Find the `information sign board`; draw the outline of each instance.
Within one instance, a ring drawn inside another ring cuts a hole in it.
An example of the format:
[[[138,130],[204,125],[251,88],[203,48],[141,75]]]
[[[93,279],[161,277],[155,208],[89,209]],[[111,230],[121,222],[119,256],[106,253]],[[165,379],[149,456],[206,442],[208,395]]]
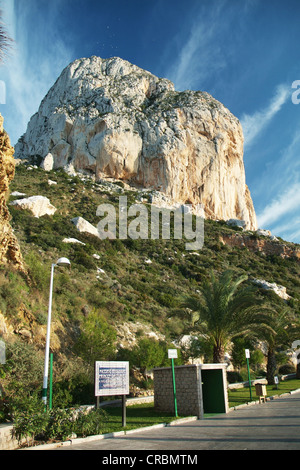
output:
[[[102,396],[125,395],[129,395],[129,362],[113,361],[95,361],[95,396]]]
[[[168,349],[168,358],[171,359],[176,359],[178,357],[177,354],[177,349]]]

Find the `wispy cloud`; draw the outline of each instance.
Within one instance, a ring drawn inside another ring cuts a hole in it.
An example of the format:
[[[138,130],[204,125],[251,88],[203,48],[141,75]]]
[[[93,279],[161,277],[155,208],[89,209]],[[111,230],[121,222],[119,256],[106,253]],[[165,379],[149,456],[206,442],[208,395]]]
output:
[[[224,76],[233,68],[239,68],[239,59],[236,63],[238,57],[244,53],[241,43],[247,30],[245,25],[249,19],[248,15],[255,9],[258,0],[244,0],[244,2],[235,2],[231,0],[203,1],[195,2],[192,9],[187,8],[186,15],[178,32],[163,55],[166,71],[164,75],[174,82],[176,89],[180,91],[187,89],[208,90],[221,89],[224,85]],[[171,57],[172,63],[169,63],[168,57]],[[174,61],[174,50],[176,54]]]
[[[241,123],[243,128],[245,147],[249,147],[253,143],[256,138],[265,128],[269,124],[272,119],[280,110],[289,98],[291,93],[290,86],[282,84],[277,87],[277,88],[275,93],[267,107],[251,115],[247,114],[244,114],[241,119]]]
[[[300,139],[299,130],[300,120],[291,120],[291,124],[294,128],[290,141],[283,140],[282,147],[279,148],[275,157],[264,167],[264,171],[260,171],[256,179],[254,196],[260,208],[265,200],[269,201],[258,212],[257,218],[260,227],[269,229],[276,235],[280,236],[284,239],[289,241],[300,242],[300,161]]]
[[[272,229],[273,234],[281,237],[285,240],[296,243],[299,243],[300,237],[300,220],[296,218],[295,219],[289,218],[285,221],[286,222],[279,225],[275,225]]]
[[[6,128],[10,135],[13,143],[25,132],[27,124],[30,118],[37,110],[42,99],[63,69],[72,59],[72,52],[58,33],[57,15],[59,4],[56,0],[48,2],[47,21],[38,22],[39,14],[37,4],[29,1],[10,0],[4,8],[4,19],[11,35],[15,41],[14,50],[6,64],[1,71],[1,77],[7,85],[7,105],[3,111]]]
[[[181,49],[178,59],[173,66],[173,70],[170,74],[177,90],[183,90],[187,88],[193,88],[195,84],[203,83],[209,74],[213,73],[225,67],[225,63],[224,58],[220,52],[220,47],[214,45],[214,40],[216,29],[216,23],[211,24],[203,23],[199,23],[192,28],[188,39]]]
[[[289,226],[291,226],[291,219],[300,212],[300,182],[296,182],[288,189],[282,192],[278,197],[274,199],[263,209],[261,213],[257,215],[258,225],[263,228],[267,228],[275,223],[279,224],[284,217],[289,217]],[[281,226],[281,231],[283,228]]]
[[[226,52],[223,48],[220,39],[228,25],[224,20],[225,10],[225,6],[228,5],[226,0],[221,0],[212,4],[209,9],[203,4],[199,4],[198,8],[192,12],[193,16],[190,20],[187,27],[181,29],[171,46],[172,48],[177,46],[178,50],[177,59],[170,66],[165,75],[173,81],[177,90],[181,90],[197,88],[203,86],[208,78],[213,76],[227,65],[226,60]]]

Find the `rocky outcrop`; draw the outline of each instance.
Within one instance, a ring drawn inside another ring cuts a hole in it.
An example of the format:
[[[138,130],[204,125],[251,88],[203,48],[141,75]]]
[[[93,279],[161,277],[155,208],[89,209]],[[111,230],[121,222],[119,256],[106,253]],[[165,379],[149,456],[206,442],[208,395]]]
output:
[[[0,114],[0,264],[9,264],[21,271],[25,271],[23,263],[22,257],[17,239],[13,232],[10,222],[10,215],[7,207],[6,200],[7,192],[11,181],[14,177],[15,168],[14,157],[14,150],[10,143],[9,138],[3,128],[3,119]]]
[[[43,196],[37,195],[38,196],[33,196],[26,198],[19,199],[9,203],[17,208],[28,210],[37,218],[41,217],[44,215],[52,215],[56,212],[56,208],[51,204],[48,198]]]
[[[78,231],[82,233],[88,233],[94,236],[99,237],[99,234],[97,228],[81,217],[75,217],[77,218],[73,218],[72,221]]]
[[[286,287],[279,285],[275,283],[271,283],[264,280],[256,279],[252,281],[260,287],[266,290],[272,291],[277,295],[283,299],[288,301],[291,297],[287,294],[286,289]]]
[[[219,102],[206,92],[192,91],[176,92],[172,83],[166,79],[161,79],[120,58],[102,59],[98,57],[77,60],[66,68],[43,100],[37,113],[31,118],[26,132],[16,145],[16,157],[34,160],[48,170],[60,167],[82,169],[94,173],[98,179],[109,176],[126,181],[133,185],[160,191],[175,203],[202,205],[206,217],[225,220],[232,219],[244,220],[247,229],[256,229],[256,218],[249,190],[246,185],[243,158],[243,132],[239,121]]]
[[[268,256],[274,255],[278,256],[282,258],[297,258],[300,262],[300,246],[292,244],[287,244],[278,240],[275,236],[272,240],[272,238],[263,236],[264,237],[259,236],[260,231],[258,231],[257,234],[241,233],[222,233],[219,237],[220,242],[225,245],[228,245],[233,247],[246,248],[254,252],[261,252]]]

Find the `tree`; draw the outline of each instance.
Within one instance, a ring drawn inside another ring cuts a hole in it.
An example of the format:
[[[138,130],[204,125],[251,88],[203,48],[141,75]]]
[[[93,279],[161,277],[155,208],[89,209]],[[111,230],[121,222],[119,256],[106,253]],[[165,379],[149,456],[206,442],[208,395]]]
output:
[[[93,367],[95,362],[101,360],[109,360],[115,357],[116,330],[111,326],[110,326],[103,316],[96,310],[92,310],[84,320],[81,326],[81,333],[76,344],[75,348],[78,354],[89,364]]]
[[[267,379],[269,385],[274,385],[274,377],[276,374],[277,368],[276,353],[279,348],[289,348],[292,342],[296,338],[300,330],[299,321],[288,309],[282,309],[280,312],[274,310],[271,314],[272,328],[264,331],[263,339],[266,341],[268,347],[267,358]]]
[[[147,371],[148,371],[156,367],[170,366],[170,361],[168,358],[168,349],[174,349],[174,344],[168,344],[167,342],[154,339],[150,337],[141,337],[132,349],[120,349],[118,352],[118,360],[130,361],[130,366],[138,367],[147,379]],[[181,351],[178,349],[178,359],[176,359],[176,365],[181,365],[183,361],[182,360]]]
[[[231,356],[233,365],[238,368],[246,366],[247,361],[245,355],[245,349],[250,349],[250,357],[249,362],[251,367],[255,370],[259,368],[263,364],[264,360],[264,355],[261,350],[257,349],[257,345],[247,338],[241,337],[236,337],[233,341],[233,346],[231,352]]]
[[[190,314],[193,327],[213,344],[213,361],[216,363],[224,362],[224,352],[234,337],[245,335],[243,336],[256,335],[261,331],[269,328],[269,316],[267,310],[255,294],[255,290],[252,286],[240,287],[249,277],[245,275],[234,278],[234,272],[229,270],[222,273],[217,280],[212,272],[210,282],[205,282],[200,289],[200,295],[187,297],[182,303],[182,307],[188,308]]]
[[[156,340],[152,338],[141,338],[134,350],[134,356],[136,365],[141,368],[146,377],[146,371],[151,369],[154,367],[161,367],[166,360],[167,354],[167,349],[165,344]]]

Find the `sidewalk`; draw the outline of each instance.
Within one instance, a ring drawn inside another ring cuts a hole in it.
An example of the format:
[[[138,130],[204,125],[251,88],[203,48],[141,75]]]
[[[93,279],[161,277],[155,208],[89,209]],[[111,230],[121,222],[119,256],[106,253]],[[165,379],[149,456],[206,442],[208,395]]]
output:
[[[146,451],[150,450],[155,451],[207,450],[300,450],[300,391],[298,390],[261,404],[244,405],[226,414],[218,415],[201,420],[191,420],[175,423],[171,426],[159,425],[151,428],[118,433],[111,439],[101,439],[97,436],[73,441],[70,445],[60,447],[59,450],[87,450]]]

